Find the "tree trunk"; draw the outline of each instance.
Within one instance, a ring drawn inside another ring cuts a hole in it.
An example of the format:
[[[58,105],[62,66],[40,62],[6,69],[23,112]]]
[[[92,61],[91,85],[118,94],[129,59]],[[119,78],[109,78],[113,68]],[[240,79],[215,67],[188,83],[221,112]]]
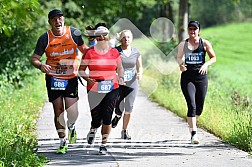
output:
[[[183,40],[187,37],[187,32],[188,16],[189,18],[188,13],[188,0],[180,0],[179,3],[179,21],[178,26],[179,30],[178,32],[179,42]]]
[[[173,23],[174,21],[174,17],[172,5],[172,1],[167,1],[169,2],[161,2],[160,7],[160,17],[165,17],[172,21]]]

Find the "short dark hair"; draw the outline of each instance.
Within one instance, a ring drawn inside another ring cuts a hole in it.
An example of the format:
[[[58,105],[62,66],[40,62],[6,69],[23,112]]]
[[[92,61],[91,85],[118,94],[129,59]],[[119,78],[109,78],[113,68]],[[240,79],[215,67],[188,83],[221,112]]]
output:
[[[101,22],[95,25],[95,29],[96,29],[101,26],[108,28],[106,24],[107,23]]]

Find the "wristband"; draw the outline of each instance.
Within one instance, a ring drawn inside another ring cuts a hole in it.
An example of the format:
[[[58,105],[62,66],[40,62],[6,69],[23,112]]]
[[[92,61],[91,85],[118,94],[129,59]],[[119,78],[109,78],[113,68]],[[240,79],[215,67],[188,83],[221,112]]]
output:
[[[40,71],[41,70],[42,64],[42,62],[39,66]]]

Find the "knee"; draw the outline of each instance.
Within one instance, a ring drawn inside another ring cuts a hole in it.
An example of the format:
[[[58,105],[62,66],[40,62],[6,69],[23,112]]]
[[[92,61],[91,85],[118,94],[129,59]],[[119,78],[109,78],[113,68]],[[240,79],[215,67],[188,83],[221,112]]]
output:
[[[202,114],[202,110],[197,110],[196,113],[197,116],[200,116]]]
[[[92,128],[96,128],[96,129],[100,127],[102,123],[100,122],[102,121],[97,122],[99,121],[96,122],[92,121],[91,124]]]
[[[197,115],[195,113],[189,112],[187,113],[187,117],[195,117]]]
[[[187,113],[187,117],[195,117],[196,115],[196,109],[189,109]]]
[[[111,119],[104,119],[102,123],[102,124],[106,125],[110,125],[111,123]]]

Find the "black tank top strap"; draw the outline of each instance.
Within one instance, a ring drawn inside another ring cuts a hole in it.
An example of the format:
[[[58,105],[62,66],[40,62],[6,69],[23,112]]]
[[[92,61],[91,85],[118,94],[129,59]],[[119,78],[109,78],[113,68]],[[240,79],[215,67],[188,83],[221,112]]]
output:
[[[205,50],[202,38],[200,38],[199,41],[199,45],[198,49],[204,51],[205,51]]]

